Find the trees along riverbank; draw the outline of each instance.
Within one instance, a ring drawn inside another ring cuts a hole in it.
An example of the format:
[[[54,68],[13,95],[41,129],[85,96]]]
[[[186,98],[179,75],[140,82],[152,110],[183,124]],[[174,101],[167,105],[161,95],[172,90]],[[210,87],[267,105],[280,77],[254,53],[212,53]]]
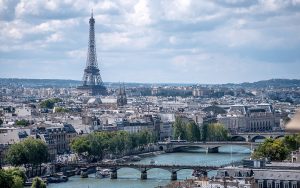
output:
[[[258,159],[263,158],[267,158],[271,160],[272,161],[281,161],[285,160],[290,159],[290,155],[292,151],[299,149],[300,145],[300,134],[296,134],[298,135],[289,135],[285,136],[283,139],[274,139],[270,138],[266,139],[265,140],[254,152],[252,155],[253,158]]]
[[[181,118],[177,117],[173,125],[173,138],[175,139],[180,138],[181,140],[194,141],[224,141],[228,140],[228,132],[226,128],[221,124],[217,123],[209,124],[205,123],[200,127],[194,122],[184,122]]]
[[[136,148],[140,148],[142,150],[144,146],[148,145],[148,144],[157,142],[157,136],[154,132],[146,131],[147,130],[136,133],[129,133],[124,131],[106,132],[94,132],[90,134],[75,138],[72,142],[71,145],[72,150],[81,155],[86,157],[89,160],[101,160],[105,156],[110,154],[120,156],[124,155],[128,153],[132,150]]]
[[[12,145],[11,145],[6,155],[6,161],[10,164],[14,166],[20,166],[24,165],[27,171],[30,166],[31,168],[31,174],[33,174],[33,171],[37,172],[39,166],[39,170],[41,171],[41,164],[48,161],[49,153],[48,155],[48,150],[46,145],[42,140],[30,138],[28,138],[23,141]]]

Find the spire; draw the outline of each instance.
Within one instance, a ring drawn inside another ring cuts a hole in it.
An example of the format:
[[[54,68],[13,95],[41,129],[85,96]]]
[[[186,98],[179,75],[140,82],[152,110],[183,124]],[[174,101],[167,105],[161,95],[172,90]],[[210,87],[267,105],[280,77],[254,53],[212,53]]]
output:
[[[93,18],[93,9],[91,9],[91,18]]]

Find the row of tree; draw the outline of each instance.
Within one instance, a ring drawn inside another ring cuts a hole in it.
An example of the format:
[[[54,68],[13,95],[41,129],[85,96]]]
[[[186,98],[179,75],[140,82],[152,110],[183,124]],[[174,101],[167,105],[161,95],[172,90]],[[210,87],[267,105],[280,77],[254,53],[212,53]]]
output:
[[[252,157],[256,159],[263,158],[267,158],[273,161],[280,161],[284,160],[289,159],[289,158],[291,151],[297,150],[300,146],[300,134],[296,135],[288,135],[286,136],[282,139],[275,139],[271,138],[265,139],[265,141],[256,149],[252,155]]]
[[[90,134],[75,138],[71,143],[71,147],[73,151],[86,157],[90,160],[100,160],[106,155],[110,154],[119,155],[123,155],[129,152],[133,149],[140,147],[142,149],[146,144],[153,143],[157,141],[157,136],[152,132],[144,130],[140,132],[131,134],[127,132],[123,131],[107,132],[95,132]]]
[[[219,141],[228,140],[228,132],[226,128],[221,124],[217,123],[211,124],[204,123],[200,128],[195,122],[185,122],[179,117],[177,117],[173,125],[173,138],[175,139],[180,138],[181,140],[194,141]]]

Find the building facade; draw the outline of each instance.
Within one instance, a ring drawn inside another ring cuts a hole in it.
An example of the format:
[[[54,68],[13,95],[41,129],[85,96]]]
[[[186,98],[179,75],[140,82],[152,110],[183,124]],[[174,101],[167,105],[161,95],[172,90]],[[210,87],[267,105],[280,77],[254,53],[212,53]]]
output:
[[[231,106],[228,112],[225,116],[218,116],[217,120],[227,128],[231,132],[259,132],[280,131],[280,118],[278,114],[276,114],[274,110],[270,104],[257,104],[259,105],[249,107],[244,105],[235,105]]]

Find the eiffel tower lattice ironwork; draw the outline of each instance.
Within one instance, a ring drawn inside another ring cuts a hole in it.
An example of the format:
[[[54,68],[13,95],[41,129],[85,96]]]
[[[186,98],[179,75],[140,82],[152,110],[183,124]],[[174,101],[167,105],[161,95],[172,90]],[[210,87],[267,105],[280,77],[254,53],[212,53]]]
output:
[[[90,24],[89,31],[89,37],[88,48],[86,66],[84,70],[83,81],[83,85],[78,87],[79,90],[83,90],[88,92],[91,95],[105,95],[107,94],[107,90],[103,83],[100,73],[100,69],[98,67],[97,56],[96,51],[95,30],[95,20],[93,17],[93,11],[89,20],[89,26]]]

